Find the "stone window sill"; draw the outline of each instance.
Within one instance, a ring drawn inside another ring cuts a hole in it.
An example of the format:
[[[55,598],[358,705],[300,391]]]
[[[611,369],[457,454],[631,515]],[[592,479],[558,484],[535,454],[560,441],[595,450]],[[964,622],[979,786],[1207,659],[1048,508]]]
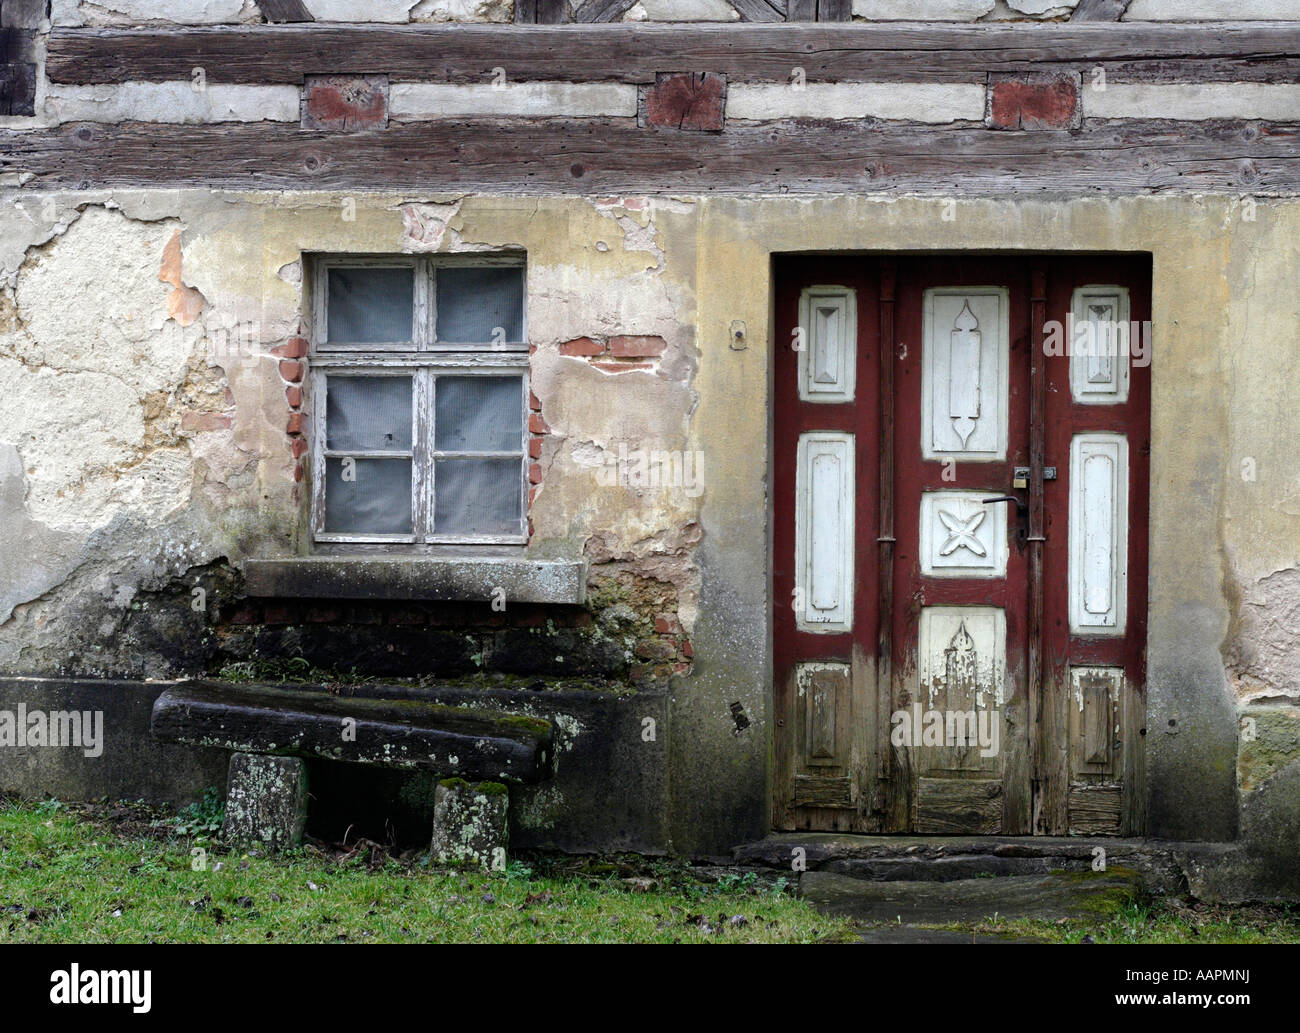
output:
[[[585,562],[558,560],[529,560],[517,557],[433,557],[313,556],[247,560],[245,570],[247,592],[254,597],[456,601],[492,601],[494,589],[503,589],[506,602],[545,603],[579,605],[585,602]]]

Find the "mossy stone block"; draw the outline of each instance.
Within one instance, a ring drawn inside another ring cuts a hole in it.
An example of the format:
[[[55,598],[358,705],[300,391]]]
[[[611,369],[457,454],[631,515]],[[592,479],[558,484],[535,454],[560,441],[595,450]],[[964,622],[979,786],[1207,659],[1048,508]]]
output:
[[[223,836],[231,845],[260,845],[275,851],[301,844],[307,816],[307,770],[305,761],[300,758],[241,753],[237,752],[230,757],[229,775]]]

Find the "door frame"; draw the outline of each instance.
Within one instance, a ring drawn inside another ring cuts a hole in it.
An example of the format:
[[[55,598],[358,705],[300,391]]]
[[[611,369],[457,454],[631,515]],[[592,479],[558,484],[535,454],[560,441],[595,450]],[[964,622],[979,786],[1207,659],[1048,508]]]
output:
[[[1043,478],[1050,429],[1047,425],[1047,357],[1043,349],[1051,264],[1062,260],[1119,258],[1144,260],[1146,318],[1150,320],[1154,280],[1151,255],[1137,252],[935,249],[917,250],[827,250],[770,252],[769,307],[772,342],[768,355],[769,401],[767,418],[768,524],[768,649],[773,660],[768,681],[769,706],[773,721],[768,783],[769,827],[780,830],[787,807],[786,753],[795,729],[783,727],[777,679],[783,676],[776,663],[774,614],[777,510],[778,506],[775,378],[778,351],[786,342],[778,339],[777,305],[782,289],[783,263],[824,260],[880,263],[878,397],[873,404],[879,413],[880,514],[876,527],[879,570],[892,570],[894,541],[895,448],[893,439],[894,369],[892,342],[896,325],[895,297],[896,267],[890,271],[889,259],[967,259],[983,257],[1023,262],[1030,268],[1029,310],[1030,358],[1028,411],[1030,468],[1026,549],[1028,607],[1026,693],[1032,727],[1040,724],[1044,671],[1049,661],[1044,654],[1044,598],[1045,498]],[[878,618],[892,609],[893,577],[877,577],[877,705],[892,692],[892,621]],[[1124,825],[1118,835],[1145,834],[1145,748],[1136,748],[1137,762],[1124,766]],[[1143,554],[1142,583],[1136,595],[1142,607],[1141,653],[1145,656],[1151,629],[1147,611],[1151,573],[1148,541],[1136,538],[1129,528],[1127,541]],[[1029,748],[1038,756],[1034,768],[1045,771],[1054,768],[1052,736],[1058,737],[1068,753],[1068,719],[1064,728],[1050,724],[1037,736],[1030,736]],[[1149,448],[1142,473],[1147,497],[1129,501],[1143,517],[1142,527],[1149,538],[1152,484]],[[1125,715],[1124,735],[1146,732],[1147,685],[1136,687],[1142,713]],[[1145,420],[1148,447],[1154,439],[1153,392],[1147,395]],[[1049,795],[1059,798],[1070,788],[1070,774],[1063,759],[1057,777],[1064,782]],[[1039,791],[1031,787],[1032,824],[1025,832],[1044,831],[1037,817]],[[884,775],[891,753],[884,748],[877,752],[877,772]],[[877,719],[877,734],[888,740],[888,724]],[[1051,457],[1054,465],[1070,462],[1067,454]],[[1046,834],[1066,834],[1063,828],[1046,830]],[[1057,502],[1069,508],[1069,498]]]

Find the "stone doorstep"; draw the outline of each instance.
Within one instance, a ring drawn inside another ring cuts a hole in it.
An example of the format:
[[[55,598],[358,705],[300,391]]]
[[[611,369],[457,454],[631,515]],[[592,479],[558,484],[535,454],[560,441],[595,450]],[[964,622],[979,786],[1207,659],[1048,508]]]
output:
[[[393,768],[430,771],[440,776],[530,784],[553,775],[554,747],[552,726],[542,719],[432,703],[417,699],[340,696],[323,686],[245,685],[212,681],[182,682],[162,692],[153,706],[151,725],[153,736],[162,741],[223,748],[241,753],[317,758]]]
[[[1129,869],[1117,869],[1103,873],[1057,872],[1053,874],[964,879],[940,883],[907,881],[875,882],[824,871],[807,871],[800,878],[800,895],[820,911],[870,925],[888,924],[891,929],[912,929],[915,942],[933,942],[918,926],[940,926],[952,923],[979,923],[993,918],[1054,920],[1078,918],[1113,910],[1126,901],[1139,897],[1143,890],[1142,876]]]
[[[1199,876],[1189,869],[1220,861],[1240,851],[1236,843],[1188,843],[1149,839],[1094,837],[968,837],[851,835],[831,833],[780,833],[734,848],[734,862],[791,871],[796,849],[802,849],[807,874],[875,883],[937,884],[977,880],[983,883],[1022,878],[1042,878],[1054,872],[1091,872],[1096,847],[1104,848],[1107,868],[1137,872],[1147,892],[1182,896]]]

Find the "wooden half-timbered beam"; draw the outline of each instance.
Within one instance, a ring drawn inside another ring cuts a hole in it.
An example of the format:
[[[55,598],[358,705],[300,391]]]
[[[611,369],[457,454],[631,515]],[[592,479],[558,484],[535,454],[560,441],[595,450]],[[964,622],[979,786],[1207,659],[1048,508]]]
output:
[[[568,21],[569,8],[568,0],[515,0],[515,22],[526,24],[560,24]]]
[[[916,192],[970,195],[1036,195],[1189,192],[1294,192],[1300,188],[1300,125],[1221,121],[1091,120],[1087,132],[1060,130],[1014,133],[984,127],[844,122],[787,122],[732,126],[717,134],[646,131],[631,118],[494,122],[432,120],[340,135],[282,123],[190,125],[75,123],[48,130],[0,131],[0,175],[31,173],[30,189],[165,185],[244,189],[506,190],[517,192],[647,193],[652,192]]]
[[[211,83],[300,83],[306,74],[387,74],[391,81],[484,82],[502,67],[510,80],[653,82],[658,71],[704,71],[727,76],[730,81],[787,81],[798,67],[807,81],[967,82],[991,74],[1105,68],[1108,81],[1300,81],[1300,28],[1278,23],[1124,24],[1072,22],[1047,24],[904,25],[900,24],[646,24],[506,26],[492,25],[409,26],[271,25],[167,30],[55,29],[48,42],[47,75],[55,83],[121,83],[135,81],[188,81],[197,66]],[[588,0],[590,4],[620,3],[624,0]]]
[[[1080,0],[1072,15],[1071,21],[1099,21],[1116,22],[1120,20],[1130,4],[1131,0]]]
[[[258,6],[266,22],[277,23],[313,22],[314,18],[302,0],[259,0]]]

